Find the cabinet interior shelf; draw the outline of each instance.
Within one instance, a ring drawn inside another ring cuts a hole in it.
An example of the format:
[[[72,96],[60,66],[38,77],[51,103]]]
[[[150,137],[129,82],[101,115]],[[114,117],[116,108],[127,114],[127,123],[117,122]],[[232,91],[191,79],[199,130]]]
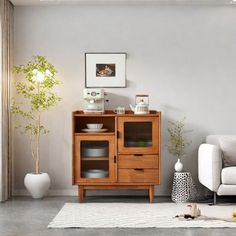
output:
[[[115,132],[107,132],[97,133],[93,132],[95,133],[88,132],[90,133],[82,132],[75,132],[77,133],[73,133],[77,136],[89,136],[93,135],[100,136],[115,135]]]
[[[83,157],[80,159],[88,161],[100,160],[104,160],[108,161],[110,159],[107,157]]]

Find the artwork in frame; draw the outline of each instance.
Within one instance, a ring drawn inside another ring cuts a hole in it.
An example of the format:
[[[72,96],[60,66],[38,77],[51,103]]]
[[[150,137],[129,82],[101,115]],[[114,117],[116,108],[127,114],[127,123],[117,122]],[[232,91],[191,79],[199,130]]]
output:
[[[127,54],[125,53],[85,53],[85,87],[88,88],[105,87],[103,88],[114,87],[126,87],[126,58]]]

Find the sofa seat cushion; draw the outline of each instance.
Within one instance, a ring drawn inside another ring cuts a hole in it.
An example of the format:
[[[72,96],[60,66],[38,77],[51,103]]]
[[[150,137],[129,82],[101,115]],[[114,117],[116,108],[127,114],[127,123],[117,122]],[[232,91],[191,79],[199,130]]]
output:
[[[236,195],[236,185],[226,185],[222,184],[218,187],[220,188],[217,190],[217,195],[221,196],[226,195]]]
[[[226,167],[222,169],[221,176],[222,180],[222,184],[229,185],[236,185],[236,167]]]

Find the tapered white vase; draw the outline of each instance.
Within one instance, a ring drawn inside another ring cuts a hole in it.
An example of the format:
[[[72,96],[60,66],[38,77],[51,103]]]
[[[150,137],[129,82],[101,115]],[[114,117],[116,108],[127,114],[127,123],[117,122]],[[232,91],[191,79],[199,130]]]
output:
[[[29,173],[25,175],[24,182],[25,186],[30,193],[32,197],[33,198],[37,199],[41,198],[45,196],[50,186],[50,179],[48,174],[46,173],[41,173],[37,174],[33,173]]]
[[[179,172],[183,171],[183,165],[179,158],[178,158],[177,162],[176,162],[174,167],[176,172]]]

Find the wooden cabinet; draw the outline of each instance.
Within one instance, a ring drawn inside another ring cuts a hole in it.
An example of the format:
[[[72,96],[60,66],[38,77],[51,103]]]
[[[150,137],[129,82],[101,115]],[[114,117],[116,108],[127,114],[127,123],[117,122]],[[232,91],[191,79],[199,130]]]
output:
[[[91,189],[144,189],[148,190],[150,202],[153,202],[154,192],[154,186],[160,184],[160,124],[161,112],[152,111],[147,115],[135,115],[131,112],[126,111],[124,115],[118,115],[110,111],[106,111],[103,115],[89,114],[85,114],[81,111],[77,111],[72,113],[73,156],[73,184],[78,186],[80,203],[85,197],[86,190]],[[104,132],[86,132],[86,123],[98,123],[103,124]]]

